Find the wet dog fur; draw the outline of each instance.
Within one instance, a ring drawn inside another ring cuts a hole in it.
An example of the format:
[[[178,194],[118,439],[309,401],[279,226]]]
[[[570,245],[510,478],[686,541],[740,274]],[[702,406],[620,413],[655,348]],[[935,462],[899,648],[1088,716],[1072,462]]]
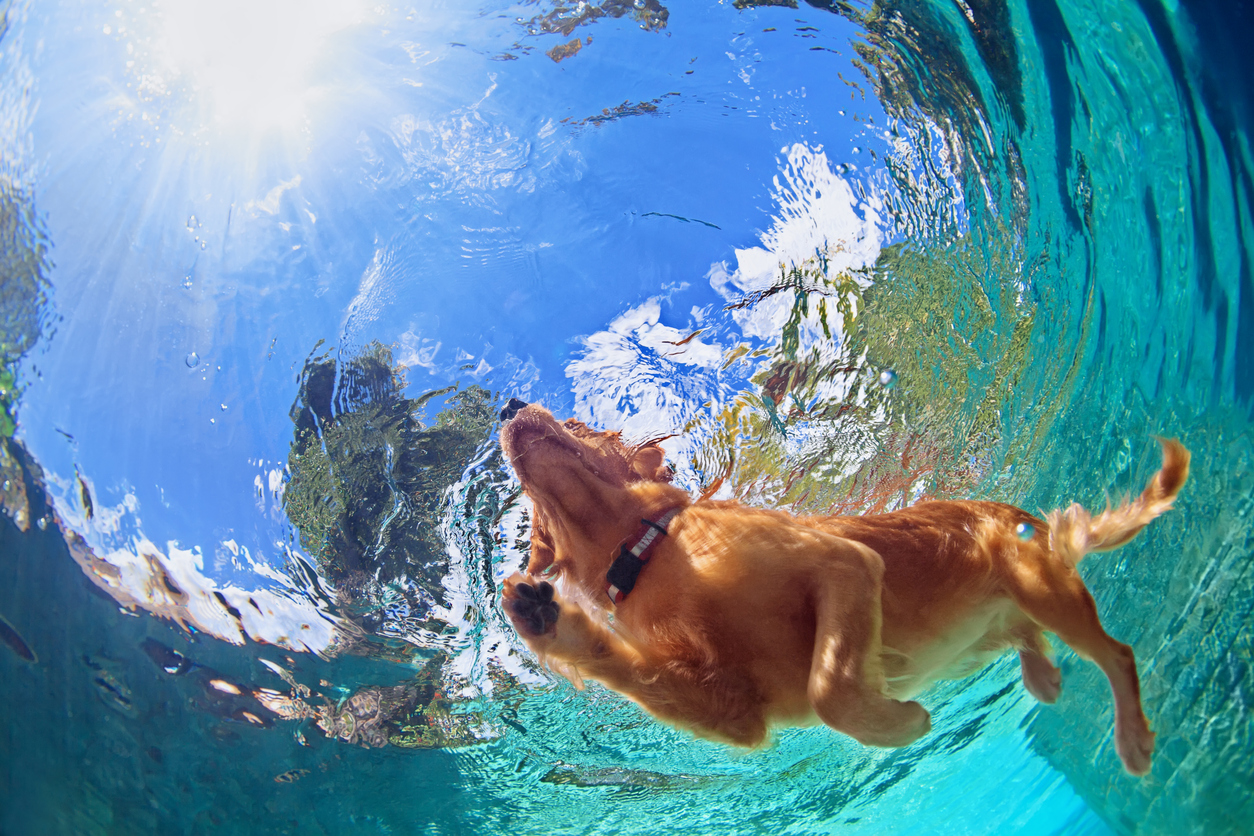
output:
[[[930,731],[930,715],[913,697],[937,680],[968,676],[1008,649],[1018,650],[1024,686],[1039,702],[1054,703],[1062,681],[1042,631],[1051,632],[1106,673],[1113,693],[1115,749],[1129,773],[1143,776],[1150,768],[1155,739],[1143,712],[1133,651],[1105,633],[1076,565],[1085,554],[1119,547],[1170,507],[1187,478],[1190,454],[1177,440],[1162,440],[1163,466],[1138,498],[1093,517],[1078,505],[1048,514],[1045,521],[1010,505],[978,501],[930,501],[889,513],[861,516],[798,517],[726,501],[696,500],[673,485],[658,444],[626,446],[617,433],[593,431],[575,420],[560,423],[541,407],[529,405],[517,410],[501,430],[501,443],[534,507],[530,563],[504,585],[503,606],[527,645],[547,665],[579,686],[594,679],[634,700],[657,718],[705,737],[747,747],[762,745],[771,727],[821,722],[869,746],[904,747]],[[619,549],[645,519],[654,519],[679,508],[629,595],[615,607],[605,591],[605,575]]]

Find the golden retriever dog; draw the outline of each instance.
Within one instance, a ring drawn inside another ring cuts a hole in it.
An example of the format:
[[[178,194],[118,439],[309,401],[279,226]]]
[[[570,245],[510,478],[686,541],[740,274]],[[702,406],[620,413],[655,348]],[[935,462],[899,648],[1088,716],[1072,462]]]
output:
[[[1075,504],[1042,520],[1013,506],[986,501],[928,501],[894,512],[863,516],[798,517],[728,501],[696,500],[672,485],[658,444],[626,446],[616,433],[596,432],[573,420],[561,424],[545,409],[513,399],[502,413],[501,443],[534,507],[530,565],[503,584],[503,607],[524,640],[541,661],[579,686],[589,677],[623,694],[660,719],[704,737],[750,747],[763,744],[771,727],[821,722],[869,746],[904,747],[930,731],[930,714],[912,698],[937,680],[965,677],[1010,648],[1018,650],[1024,686],[1039,701],[1052,704],[1060,694],[1061,673],[1049,658],[1048,630],[1107,674],[1113,694],[1115,748],[1128,772],[1142,776],[1150,769],[1154,740],[1141,706],[1137,671],[1132,649],[1106,634],[1076,565],[1086,553],[1118,548],[1170,507],[1188,476],[1190,453],[1176,440],[1162,440],[1163,466],[1138,498],[1095,516]]]

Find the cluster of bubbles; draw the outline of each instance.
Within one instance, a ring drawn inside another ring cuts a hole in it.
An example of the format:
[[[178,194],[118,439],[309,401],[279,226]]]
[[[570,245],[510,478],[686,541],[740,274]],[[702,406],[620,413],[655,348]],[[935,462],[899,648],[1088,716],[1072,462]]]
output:
[[[206,249],[207,245],[205,240],[195,231],[201,228],[201,224],[198,220],[195,215],[191,215],[187,222],[186,227],[193,235],[193,240],[199,247],[202,251]]]

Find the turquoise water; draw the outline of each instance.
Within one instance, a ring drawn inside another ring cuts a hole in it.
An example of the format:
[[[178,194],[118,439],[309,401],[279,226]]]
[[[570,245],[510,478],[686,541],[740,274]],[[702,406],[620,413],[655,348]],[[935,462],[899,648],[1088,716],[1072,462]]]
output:
[[[4,329],[0,635],[0,833],[1240,833],[1254,817],[1251,660],[1254,344],[1251,64],[1240,56],[1249,11],[1191,2],[740,3],[290,4],[31,3],[0,4],[0,204]],[[1075,500],[1092,507],[1140,487],[1158,465],[1153,435],[1179,436],[1193,452],[1192,478],[1176,508],[1130,545],[1082,564],[1109,632],[1135,647],[1157,750],[1150,776],[1129,778],[1113,755],[1108,686],[1095,668],[1059,647],[1065,690],[1056,706],[1038,706],[1022,689],[1013,657],[923,695],[935,731],[904,751],[868,750],[826,729],[783,730],[767,750],[741,753],[664,728],[609,691],[575,689],[537,667],[499,610],[496,585],[526,559],[527,505],[495,445],[494,413],[513,395],[639,439],[662,436],[680,485],[800,512],[886,508],[928,497],[981,496],[1044,511]]]

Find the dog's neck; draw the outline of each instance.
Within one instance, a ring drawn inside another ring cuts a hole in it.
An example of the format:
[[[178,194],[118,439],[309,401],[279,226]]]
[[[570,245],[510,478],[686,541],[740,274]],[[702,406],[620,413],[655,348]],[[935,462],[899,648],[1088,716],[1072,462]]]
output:
[[[605,605],[610,602],[605,593],[606,574],[620,550],[621,545],[637,532],[643,519],[658,519],[668,511],[689,506],[692,500],[686,492],[665,484],[653,482],[641,482],[627,486],[605,516],[595,520],[575,521],[561,531],[552,532],[556,548],[555,570],[574,583],[592,600]]]

